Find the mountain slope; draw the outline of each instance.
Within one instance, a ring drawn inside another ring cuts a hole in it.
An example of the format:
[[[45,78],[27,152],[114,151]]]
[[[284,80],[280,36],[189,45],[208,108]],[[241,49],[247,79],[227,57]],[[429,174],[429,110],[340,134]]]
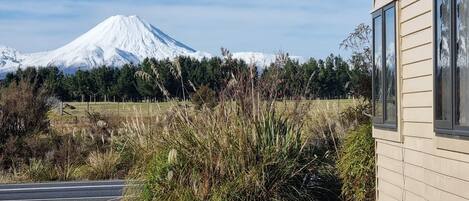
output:
[[[267,54],[259,52],[237,52],[233,53],[233,58],[239,59],[243,60],[249,64],[253,64],[260,68],[263,68],[268,66],[276,61],[276,59],[277,55],[273,54]],[[300,63],[304,62],[304,58],[297,56],[290,56],[288,57],[294,60],[298,60]]]
[[[0,46],[0,74],[2,74],[4,72],[8,72],[16,70],[21,64],[22,58],[21,59],[21,54],[16,50],[12,48],[4,46]]]
[[[173,58],[180,55],[188,55],[197,57],[205,55],[177,41],[150,24],[136,16],[125,16],[119,15],[110,17],[70,43],[55,50],[47,52],[35,53],[26,55],[22,66],[57,66],[61,68],[80,68],[84,69],[102,65],[115,66],[121,66],[127,63],[138,63],[148,56],[157,59]]]
[[[19,68],[23,68],[31,66],[41,67],[56,66],[66,72],[72,73],[79,69],[84,70],[104,65],[108,66],[119,67],[125,64],[132,63],[136,64],[141,62],[146,58],[164,59],[168,58],[171,59],[178,56],[190,56],[199,59],[212,56],[208,53],[197,51],[171,37],[152,25],[136,16],[129,16],[117,15],[108,18],[90,30],[66,45],[55,50],[43,52],[27,54],[22,54],[12,48],[0,46],[0,78],[7,73],[15,71]],[[275,61],[275,55],[255,52],[239,52],[232,54],[234,58],[242,59],[249,63],[253,63],[258,67],[262,68],[270,64]],[[302,60],[300,57],[290,57],[292,58]]]

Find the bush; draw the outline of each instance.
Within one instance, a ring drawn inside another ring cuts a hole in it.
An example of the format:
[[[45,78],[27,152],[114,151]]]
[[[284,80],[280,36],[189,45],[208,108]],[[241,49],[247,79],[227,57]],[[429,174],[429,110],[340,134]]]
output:
[[[359,127],[355,130],[351,131],[345,139],[341,151],[341,156],[338,162],[338,171],[343,184],[342,189],[342,195],[345,200],[350,201],[371,201],[375,199],[375,142],[372,136],[372,131],[371,124],[369,123]]]
[[[217,101],[216,92],[209,88],[209,87],[205,85],[201,87],[191,96],[191,98],[192,102],[195,106],[197,109],[201,109],[203,107],[213,108],[217,105]]]
[[[49,123],[47,114],[50,109],[50,106],[48,102],[48,93],[42,88],[36,89],[26,82],[19,82],[18,84],[13,83],[8,87],[0,90],[0,161],[3,168],[14,166],[15,158],[29,158],[24,141],[25,138],[34,134],[42,133],[47,131],[49,127]]]

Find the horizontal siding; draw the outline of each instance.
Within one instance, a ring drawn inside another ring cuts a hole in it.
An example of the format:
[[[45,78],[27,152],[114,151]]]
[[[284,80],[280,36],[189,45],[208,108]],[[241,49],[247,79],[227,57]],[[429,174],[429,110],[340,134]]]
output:
[[[406,137],[403,146],[405,149],[406,150],[411,150],[418,151],[426,153],[433,153],[434,150],[433,139],[422,139],[411,137]]]
[[[395,200],[416,201],[469,201],[469,154],[438,149],[436,145],[437,139],[433,130],[433,14],[432,10],[433,0],[399,0],[399,21],[399,64],[400,102],[401,106],[399,132],[403,136],[402,143],[393,142],[377,139],[376,145],[377,161],[377,192],[379,201]],[[374,129],[374,132],[384,133],[388,131]]]
[[[427,186],[427,190],[425,195],[427,200],[430,201],[468,201],[468,200],[464,198],[441,190],[433,187],[431,186]]]
[[[433,74],[433,60],[431,59],[426,59],[428,60],[423,60],[418,62],[412,63],[405,65],[402,66],[402,74],[403,79],[407,79],[424,76],[428,76]]]
[[[405,191],[405,201],[426,201],[425,198],[421,197],[418,195],[408,191]]]
[[[404,21],[401,25],[401,30],[400,35],[402,36],[406,36],[413,33],[423,30],[432,26],[432,13],[429,11],[425,13],[405,22]]]
[[[415,107],[432,107],[433,101],[433,93],[430,91],[426,91],[428,92],[413,93],[405,94],[402,95],[403,98],[402,105],[404,108]]]
[[[402,89],[402,93],[412,93],[419,92],[432,91],[433,89],[433,77],[431,76],[422,76],[424,77],[420,77],[409,79],[405,79],[401,82],[403,83]]]
[[[432,123],[433,119],[433,112],[432,108],[404,108],[403,111],[403,121],[406,122],[429,123]]]
[[[438,157],[433,155],[417,151],[410,150],[406,150],[405,159],[406,163],[412,164],[420,167],[425,168],[434,172],[461,180],[465,182],[469,182],[469,163]],[[469,185],[467,187],[469,190]]]
[[[406,136],[401,147],[395,143],[380,142],[382,141],[377,139],[377,172],[379,200],[401,200],[403,195],[404,200],[413,200],[411,201],[426,200],[444,201],[453,200],[469,200],[469,166],[469,162],[460,161],[439,156],[440,151],[435,151],[432,143],[433,139],[426,139]],[[402,157],[401,161],[398,159]],[[383,194],[387,196],[382,197]]]
[[[410,20],[431,10],[432,6],[432,0],[419,0],[414,3],[410,4],[409,5],[404,7],[401,11],[401,17],[400,15],[401,22],[405,22]]]
[[[469,189],[469,183],[465,181],[452,177],[435,172],[421,167],[410,164],[405,164],[405,177],[411,178],[425,184],[426,192],[427,194],[428,192],[427,188],[431,187],[439,191],[446,192],[446,194],[451,194],[457,197],[466,198],[464,199],[469,199],[469,191],[466,189]],[[439,201],[444,201],[443,199]]]
[[[403,157],[402,153],[402,149],[399,147],[387,144],[388,143],[382,143],[378,142],[376,145],[376,153],[379,155],[385,156],[385,157],[400,161],[402,161]]]
[[[403,125],[403,134],[404,136],[408,136],[420,138],[433,139],[434,135],[433,130],[433,125],[429,123],[411,122],[404,122]]]
[[[401,0],[400,3],[400,7],[404,9],[405,8],[418,1],[419,0]]]
[[[415,47],[420,46],[431,43],[433,39],[433,36],[432,29],[429,27],[421,31],[410,34],[401,38],[402,40],[401,46],[402,50],[407,50]]]
[[[412,19],[401,24],[401,36],[406,36],[413,33],[426,29],[432,26],[432,16],[431,12],[426,12],[428,13],[425,13]]]
[[[403,194],[403,190],[402,188],[390,183],[383,180],[379,182],[377,187],[380,192],[390,196],[391,197],[396,200],[402,200]]]
[[[377,171],[377,176],[380,181],[384,181],[398,187],[403,188],[404,186],[404,182],[402,174],[401,174],[385,168],[383,167],[378,166]]]
[[[398,173],[401,174],[403,174],[403,164],[401,160],[397,160],[381,155],[381,156],[377,158],[377,165]]]
[[[402,55],[401,60],[403,65],[409,64],[421,61],[432,59],[433,56],[432,43],[420,46],[410,49],[403,51],[402,50]]]
[[[379,195],[379,200],[382,201],[400,201],[398,200],[397,200],[388,194],[387,194],[384,192],[380,192]]]
[[[416,195],[424,199],[425,198],[424,196],[426,192],[426,184],[422,182],[417,180],[410,177],[405,177],[405,189],[407,192],[411,192],[414,195]],[[412,196],[415,197],[417,196]]]
[[[443,158],[447,158],[447,159],[469,163],[469,154],[443,150],[435,148],[435,139],[423,139],[408,137],[406,137],[403,145],[406,150],[408,149],[422,152],[427,153]]]

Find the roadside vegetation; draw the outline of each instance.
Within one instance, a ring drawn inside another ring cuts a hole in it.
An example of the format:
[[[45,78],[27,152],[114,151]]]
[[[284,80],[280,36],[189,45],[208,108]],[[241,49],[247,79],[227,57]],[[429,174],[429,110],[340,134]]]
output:
[[[0,183],[20,182],[119,179],[125,179],[141,183],[125,190],[125,200],[270,200],[367,201],[375,199],[374,141],[371,135],[370,112],[369,48],[366,44],[369,27],[362,25],[343,42],[343,47],[353,49],[352,60],[348,63],[333,55],[324,60],[312,60],[302,65],[281,53],[275,62],[261,73],[253,66],[231,58],[231,54],[224,49],[222,58],[198,62],[182,58],[171,61],[146,60],[141,66],[127,66],[120,70],[105,67],[72,75],[63,75],[54,68],[35,70],[29,69],[8,75],[0,90]],[[118,101],[141,100],[146,102],[112,102],[119,95]],[[79,101],[63,103],[59,100]]]

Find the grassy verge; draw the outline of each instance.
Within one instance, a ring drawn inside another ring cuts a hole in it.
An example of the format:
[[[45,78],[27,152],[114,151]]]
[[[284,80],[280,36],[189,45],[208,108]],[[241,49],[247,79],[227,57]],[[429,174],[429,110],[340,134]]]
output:
[[[184,109],[186,118],[201,118],[200,124],[209,125],[218,119],[208,120],[209,116],[222,111],[232,117],[240,109],[236,102],[229,102],[219,106],[214,110],[197,110],[188,102],[171,101],[159,103],[100,103],[90,104],[90,111],[98,116],[91,116],[87,111],[88,107],[87,103],[67,103],[76,109],[66,111],[74,115],[60,115],[54,110],[48,113],[52,123],[51,132],[39,134],[28,140],[28,152],[32,152],[30,159],[22,162],[13,168],[0,174],[2,183],[60,180],[123,178],[129,170],[146,165],[156,150],[155,138],[161,138],[161,132],[166,126],[175,125],[166,119],[172,118],[176,111]],[[271,108],[276,110],[275,118],[294,119],[303,125],[301,137],[303,141],[312,133],[316,133],[322,137],[330,135],[329,127],[334,126],[339,112],[351,106],[358,104],[357,100],[303,100],[301,101],[276,101],[271,103]],[[116,116],[117,106],[121,112],[120,116]],[[269,115],[269,111],[263,111],[263,116]],[[107,124],[103,127],[99,126],[100,121]],[[40,153],[32,150],[43,150],[45,153]],[[303,118],[298,116],[300,108]],[[267,106],[268,101],[261,104]],[[132,137],[139,140],[127,139]],[[234,126],[226,124],[228,128]],[[252,121],[250,126],[255,126]]]
[[[5,182],[20,182],[86,180],[124,178],[143,182],[142,186],[126,191],[126,199],[149,200],[299,200],[338,201],[343,190],[349,189],[341,185],[340,177],[347,179],[337,171],[336,164],[341,155],[342,141],[346,133],[363,121],[362,108],[358,101],[350,100],[304,100],[280,101],[273,99],[260,98],[256,88],[236,88],[227,95],[222,93],[213,107],[207,107],[202,104],[196,107],[186,102],[169,101],[164,103],[97,103],[89,105],[85,103],[68,103],[67,116],[74,117],[73,121],[51,110],[47,115],[52,120],[52,126],[26,135],[9,137],[3,147],[2,157],[8,156],[8,164],[4,163],[4,172],[0,178]],[[27,107],[21,107],[19,114],[27,116]],[[40,114],[45,115],[46,109]]]

